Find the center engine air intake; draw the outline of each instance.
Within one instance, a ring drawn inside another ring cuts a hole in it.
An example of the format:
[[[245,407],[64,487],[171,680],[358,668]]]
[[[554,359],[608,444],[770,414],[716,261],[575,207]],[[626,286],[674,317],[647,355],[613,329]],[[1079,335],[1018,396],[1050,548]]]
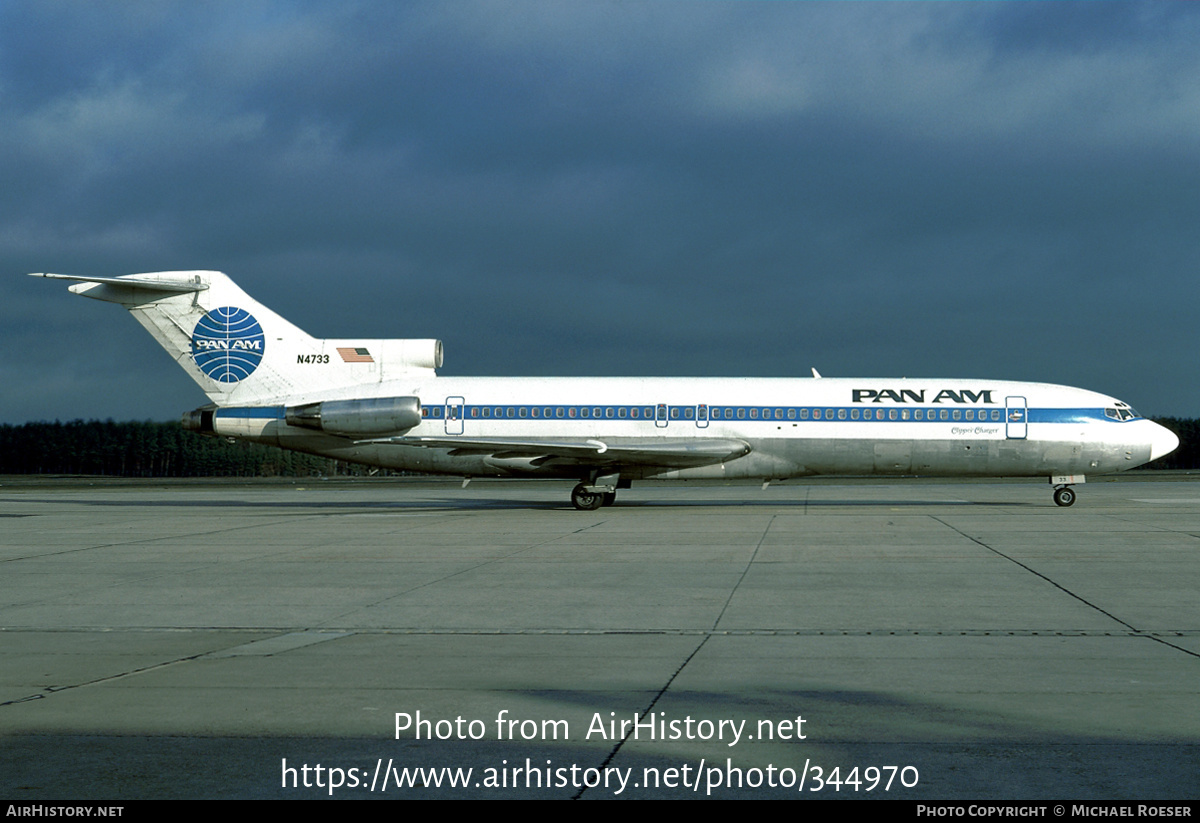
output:
[[[367,436],[403,432],[415,427],[421,422],[421,405],[418,396],[324,401],[289,407],[285,408],[285,420],[288,425],[317,430],[337,435],[356,436]]]

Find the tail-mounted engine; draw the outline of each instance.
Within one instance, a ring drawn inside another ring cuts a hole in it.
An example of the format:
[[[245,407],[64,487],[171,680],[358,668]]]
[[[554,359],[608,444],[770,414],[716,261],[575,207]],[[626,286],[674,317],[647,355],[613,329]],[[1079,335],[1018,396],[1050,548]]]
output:
[[[418,397],[392,397],[323,401],[285,408],[285,420],[288,425],[317,430],[335,435],[356,436],[369,436],[404,432],[419,425],[421,421],[421,405]]]

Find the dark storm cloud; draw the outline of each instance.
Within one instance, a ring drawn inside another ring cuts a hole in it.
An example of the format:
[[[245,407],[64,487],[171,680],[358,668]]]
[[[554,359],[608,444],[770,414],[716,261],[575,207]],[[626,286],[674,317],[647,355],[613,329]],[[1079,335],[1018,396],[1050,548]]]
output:
[[[10,359],[0,376],[29,390],[5,397],[0,417],[170,416],[201,397],[118,308],[80,300],[18,273],[45,269],[100,274],[179,268],[222,268],[260,299],[317,336],[438,336],[447,340],[447,374],[808,374],[979,375],[1070,383],[1125,396],[1149,412],[1195,414],[1197,393],[1177,376],[1196,370],[1185,312],[1195,297],[1200,58],[1193,50],[1199,14],[1185,4],[262,3],[225,4],[10,4],[0,7],[0,251],[6,263],[0,319]]]

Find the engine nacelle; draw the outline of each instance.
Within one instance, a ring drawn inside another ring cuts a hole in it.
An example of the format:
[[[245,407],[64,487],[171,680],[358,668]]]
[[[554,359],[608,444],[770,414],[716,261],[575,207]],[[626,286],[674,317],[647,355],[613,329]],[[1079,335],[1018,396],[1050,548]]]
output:
[[[336,435],[357,436],[369,436],[405,432],[421,423],[421,405],[418,397],[390,397],[323,401],[285,408],[285,420],[288,425],[317,430]]]
[[[208,405],[183,414],[181,420],[182,428],[187,431],[210,435],[215,433],[214,423],[216,407],[212,405]]]
[[[433,369],[441,368],[443,361],[443,345],[441,340],[433,339],[399,339],[382,341],[384,363],[390,365],[398,363],[410,368]]]

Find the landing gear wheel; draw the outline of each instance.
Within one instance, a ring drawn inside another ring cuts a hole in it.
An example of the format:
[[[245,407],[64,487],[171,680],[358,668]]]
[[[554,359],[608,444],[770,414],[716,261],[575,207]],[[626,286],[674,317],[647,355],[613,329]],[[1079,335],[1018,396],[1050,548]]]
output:
[[[611,492],[609,493],[605,493],[601,496],[603,497],[602,504],[605,507],[611,506],[615,503],[616,499],[616,492]]]
[[[1056,488],[1053,494],[1054,503],[1061,507],[1069,507],[1075,502],[1076,496],[1075,492],[1069,487]]]
[[[603,497],[605,496],[600,493],[594,493],[586,491],[583,483],[579,483],[572,491],[571,496],[572,503],[576,509],[580,510],[591,511],[600,508],[603,503]]]

